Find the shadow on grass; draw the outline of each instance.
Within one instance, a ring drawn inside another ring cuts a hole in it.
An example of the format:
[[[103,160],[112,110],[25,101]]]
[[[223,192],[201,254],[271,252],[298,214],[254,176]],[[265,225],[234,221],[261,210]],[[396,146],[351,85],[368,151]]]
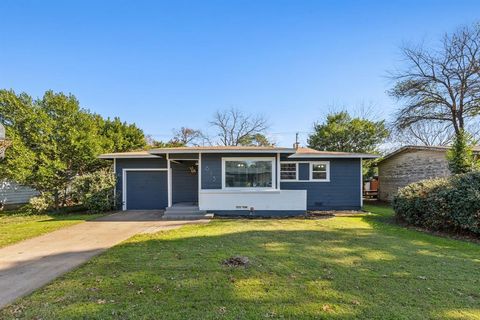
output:
[[[480,317],[479,266],[480,248],[467,250],[457,243],[448,248],[428,239],[409,239],[381,227],[376,220],[366,216],[360,227],[348,224],[301,220],[257,221],[252,220],[216,221],[204,226],[186,227],[174,232],[138,236],[96,258],[91,262],[0,313],[0,317],[8,318],[18,316],[63,319],[105,318],[146,319],[248,319],[271,318],[306,319],[398,319],[453,318],[474,314]],[[246,268],[232,268],[221,265],[223,260],[234,255],[242,255],[250,258],[252,264]]]

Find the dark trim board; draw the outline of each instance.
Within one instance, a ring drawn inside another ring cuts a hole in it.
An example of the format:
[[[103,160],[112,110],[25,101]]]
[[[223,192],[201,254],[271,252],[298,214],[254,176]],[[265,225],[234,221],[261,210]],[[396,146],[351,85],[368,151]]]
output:
[[[305,215],[307,212],[303,210],[256,210],[252,212],[248,210],[209,210],[208,212],[219,216],[240,217],[279,217],[300,216]]]

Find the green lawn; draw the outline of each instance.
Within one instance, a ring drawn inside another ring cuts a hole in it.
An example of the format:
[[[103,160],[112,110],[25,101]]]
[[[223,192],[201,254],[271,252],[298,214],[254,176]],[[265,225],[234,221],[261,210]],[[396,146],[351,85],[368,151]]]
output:
[[[8,245],[52,231],[64,227],[99,217],[102,215],[82,214],[66,214],[44,215],[29,215],[5,213],[0,213],[0,247]]]
[[[374,214],[351,217],[340,217],[318,220],[287,219],[253,220],[215,220],[206,225],[195,225],[156,234],[136,236],[110,250],[76,270],[0,312],[0,318],[45,319],[347,319],[480,319],[480,245],[442,238],[406,229],[383,222],[392,214],[389,208],[367,206]],[[234,268],[223,266],[221,262],[232,255],[246,255],[252,260],[249,268]]]

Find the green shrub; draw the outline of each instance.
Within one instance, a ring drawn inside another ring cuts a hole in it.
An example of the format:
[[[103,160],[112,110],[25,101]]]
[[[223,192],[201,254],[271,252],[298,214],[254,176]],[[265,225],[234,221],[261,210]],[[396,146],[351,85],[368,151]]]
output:
[[[462,130],[462,131],[455,136],[452,147],[447,153],[447,157],[449,169],[453,174],[458,174],[470,172],[474,171],[477,165],[473,154],[473,150],[471,146],[472,141],[472,137],[466,132]]]
[[[80,203],[90,212],[101,212],[113,210],[115,201],[114,197],[115,177],[113,173],[109,170],[105,170],[105,169],[75,177],[73,182],[71,191],[72,197],[76,202]]]
[[[425,180],[411,184],[399,190],[393,201],[393,207],[398,218],[409,224],[422,227],[433,230],[448,230],[467,231],[480,234],[480,171],[452,176],[448,178]]]
[[[31,198],[26,206],[22,207],[23,211],[34,214],[37,214],[42,213],[48,210],[52,205],[51,199],[51,195],[43,194],[42,195],[34,197]]]

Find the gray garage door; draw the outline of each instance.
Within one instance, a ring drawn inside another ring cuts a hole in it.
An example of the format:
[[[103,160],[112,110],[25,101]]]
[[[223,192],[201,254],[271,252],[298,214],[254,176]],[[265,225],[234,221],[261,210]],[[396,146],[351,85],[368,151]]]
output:
[[[126,178],[127,203],[126,204],[127,210],[146,210],[163,209],[168,206],[167,171],[127,171]]]

